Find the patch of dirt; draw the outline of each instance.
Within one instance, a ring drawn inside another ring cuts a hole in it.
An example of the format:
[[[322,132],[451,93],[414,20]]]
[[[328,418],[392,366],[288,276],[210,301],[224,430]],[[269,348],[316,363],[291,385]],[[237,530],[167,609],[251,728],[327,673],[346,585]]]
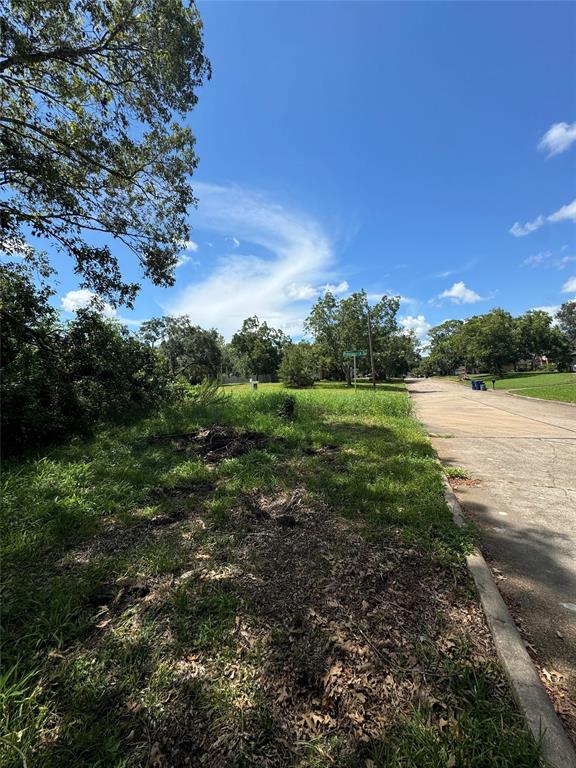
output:
[[[480,480],[477,479],[467,478],[452,477],[448,476],[447,478],[449,483],[452,488],[465,487],[476,487],[480,485]]]
[[[315,449],[310,447],[305,449],[304,452],[307,455],[325,455],[329,456],[334,455],[340,453],[341,449],[339,445],[335,444],[327,444]]]
[[[454,597],[454,573],[434,564],[428,556],[391,537],[379,542],[367,542],[358,523],[336,517],[328,510],[314,505],[301,488],[291,493],[264,494],[255,492],[242,500],[238,514],[252,513],[258,523],[238,537],[234,552],[234,567],[207,567],[200,579],[227,583],[240,605],[230,637],[234,650],[225,657],[195,651],[177,664],[183,690],[175,690],[164,723],[157,723],[152,736],[166,766],[200,765],[213,768],[234,764],[239,751],[246,755],[246,764],[263,768],[298,765],[303,744],[317,743],[322,751],[336,735],[338,744],[326,764],[340,765],[353,758],[363,759],[366,744],[378,738],[383,728],[423,707],[432,723],[441,729],[455,723],[459,705],[446,682],[451,659],[463,659],[471,666],[494,658],[491,638],[474,597]],[[205,692],[227,686],[234,704],[228,713],[183,703],[184,689],[195,679]],[[506,690],[505,681],[495,674],[494,687]],[[279,520],[288,514],[295,522],[287,528]],[[458,578],[467,583],[465,568],[458,569]]]
[[[160,441],[169,440],[177,451],[193,453],[201,457],[208,463],[216,463],[225,459],[237,457],[255,449],[261,449],[267,446],[271,440],[269,436],[258,432],[237,430],[231,427],[215,425],[188,433],[153,437],[152,441]]]
[[[100,557],[127,551],[137,548],[146,542],[152,542],[168,533],[173,532],[183,520],[193,518],[196,514],[184,504],[180,509],[176,504],[167,512],[159,513],[151,517],[136,517],[129,527],[113,520],[104,520],[102,530],[80,546],[67,553],[60,563],[60,567],[67,568],[87,564]],[[147,495],[147,502],[156,503],[168,500],[183,501],[194,499],[198,501],[199,506],[213,491],[215,484],[207,481],[183,483],[172,487],[153,488]]]
[[[174,486],[154,488],[148,494],[148,499],[153,502],[161,501],[165,499],[182,499],[196,497],[207,497],[214,489],[214,483],[209,481],[191,481]]]

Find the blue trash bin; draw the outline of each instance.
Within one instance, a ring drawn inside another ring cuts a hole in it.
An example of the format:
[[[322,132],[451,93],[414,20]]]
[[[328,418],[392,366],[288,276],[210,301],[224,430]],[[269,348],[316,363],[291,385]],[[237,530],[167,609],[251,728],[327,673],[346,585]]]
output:
[[[477,390],[478,388],[478,383],[476,380],[472,380],[471,383],[472,388],[473,390]]]

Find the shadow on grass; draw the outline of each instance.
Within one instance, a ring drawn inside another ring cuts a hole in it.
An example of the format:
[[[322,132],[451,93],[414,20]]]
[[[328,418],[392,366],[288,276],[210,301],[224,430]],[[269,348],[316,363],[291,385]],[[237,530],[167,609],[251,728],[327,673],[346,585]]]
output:
[[[306,392],[294,422],[277,417],[282,392],[214,409],[173,409],[137,427],[109,431],[91,443],[79,442],[14,471],[7,482],[10,536],[4,561],[3,663],[18,664],[14,684],[8,679],[6,732],[34,766],[190,766],[305,766],[388,765],[403,741],[403,727],[419,728],[419,713],[425,712],[423,739],[435,734],[443,748],[462,743],[458,722],[466,715],[480,730],[497,721],[504,725],[489,745],[504,757],[500,765],[533,765],[518,744],[527,737],[484,647],[489,643],[458,558],[463,543],[452,538],[453,528],[443,500],[440,473],[429,444],[396,395],[378,402],[363,392],[332,407]],[[150,444],[147,437],[225,422],[283,437],[282,441],[210,467],[167,444]],[[490,684],[481,702],[460,685],[466,669]],[[4,742],[2,758],[6,766],[20,764],[18,752]],[[417,753],[405,746],[406,766],[419,765]],[[17,684],[28,671],[35,673],[23,689]],[[484,646],[469,645],[468,635],[483,639]],[[429,764],[445,753],[438,747]]]

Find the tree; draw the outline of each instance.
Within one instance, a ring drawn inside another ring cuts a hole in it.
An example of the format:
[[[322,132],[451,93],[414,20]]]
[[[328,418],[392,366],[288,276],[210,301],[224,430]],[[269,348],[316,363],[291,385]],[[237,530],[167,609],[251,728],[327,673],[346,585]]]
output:
[[[223,340],[215,329],[206,330],[192,324],[188,316],[168,317],[154,318],[143,323],[140,329],[140,337],[149,344],[156,345],[168,361],[170,372],[173,377],[182,375],[191,383],[199,383],[205,378],[215,379],[220,374],[223,350]]]
[[[576,301],[570,301],[562,304],[556,315],[556,319],[561,330],[567,336],[573,352],[576,348]]]
[[[461,336],[466,364],[472,369],[483,370],[500,374],[505,365],[513,364],[517,358],[518,352],[514,320],[511,314],[500,308],[496,308],[485,314],[469,318],[464,324],[461,331]]]
[[[231,339],[230,346],[241,374],[247,376],[276,375],[281,361],[283,349],[289,342],[289,338],[280,330],[269,327],[265,321],[261,323],[258,317],[254,316],[244,320],[241,330],[235,333]]]
[[[428,334],[430,341],[430,354],[426,361],[425,368],[427,374],[434,373],[445,375],[451,374],[464,363],[465,356],[461,333],[464,323],[459,320],[448,320],[429,330]]]
[[[279,377],[287,387],[296,388],[301,388],[313,386],[314,381],[314,364],[313,349],[311,345],[305,342],[301,342],[297,344],[290,344],[285,347],[279,370]]]
[[[337,299],[329,292],[318,299],[305,322],[305,328],[314,338],[317,347],[323,375],[340,379],[345,378],[351,384],[351,372],[350,359],[344,357],[344,352],[356,349],[368,349],[368,298],[365,290],[360,290],[343,299]],[[399,307],[399,297],[383,296],[370,310],[371,316],[373,344],[375,356],[385,354],[390,340],[398,331],[396,317]]]
[[[324,295],[319,298],[312,308],[304,324],[306,332],[313,336],[315,343],[322,378],[338,380],[344,378],[343,363],[343,355],[344,349],[340,323],[340,305],[338,300],[330,291],[326,291]]]
[[[413,331],[406,333],[398,333],[390,337],[383,352],[376,356],[376,370],[378,378],[404,378],[410,371],[418,366],[420,362],[420,354],[418,350],[418,341]]]
[[[517,349],[518,359],[530,359],[532,369],[534,369],[535,358],[545,355],[551,357],[554,335],[552,331],[552,318],[548,312],[541,310],[530,310],[515,319]]]
[[[179,0],[64,0],[42,3],[31,0],[6,0],[0,18],[0,187],[0,250],[22,250],[29,234],[47,239],[54,247],[72,257],[83,285],[115,303],[131,304],[139,286],[125,280],[106,236],[117,241],[138,259],[143,275],[159,285],[173,285],[173,272],[182,243],[190,236],[186,212],[195,199],[188,178],[197,165],[193,134],[180,118],[197,104],[196,90],[210,74],[210,66],[203,53],[202,24],[195,6]]]

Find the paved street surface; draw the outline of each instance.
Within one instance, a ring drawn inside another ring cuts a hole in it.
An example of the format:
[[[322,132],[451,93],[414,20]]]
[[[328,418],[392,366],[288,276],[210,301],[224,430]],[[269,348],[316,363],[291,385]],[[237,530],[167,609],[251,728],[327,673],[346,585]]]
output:
[[[478,487],[461,487],[455,489],[464,510],[481,528],[481,549],[495,571],[503,597],[528,634],[548,670],[557,670],[563,674],[572,696],[576,700],[576,406],[514,397],[498,391],[477,392],[454,382],[434,379],[418,379],[407,383],[418,417],[431,435],[433,444],[442,462],[464,467],[481,482]]]

